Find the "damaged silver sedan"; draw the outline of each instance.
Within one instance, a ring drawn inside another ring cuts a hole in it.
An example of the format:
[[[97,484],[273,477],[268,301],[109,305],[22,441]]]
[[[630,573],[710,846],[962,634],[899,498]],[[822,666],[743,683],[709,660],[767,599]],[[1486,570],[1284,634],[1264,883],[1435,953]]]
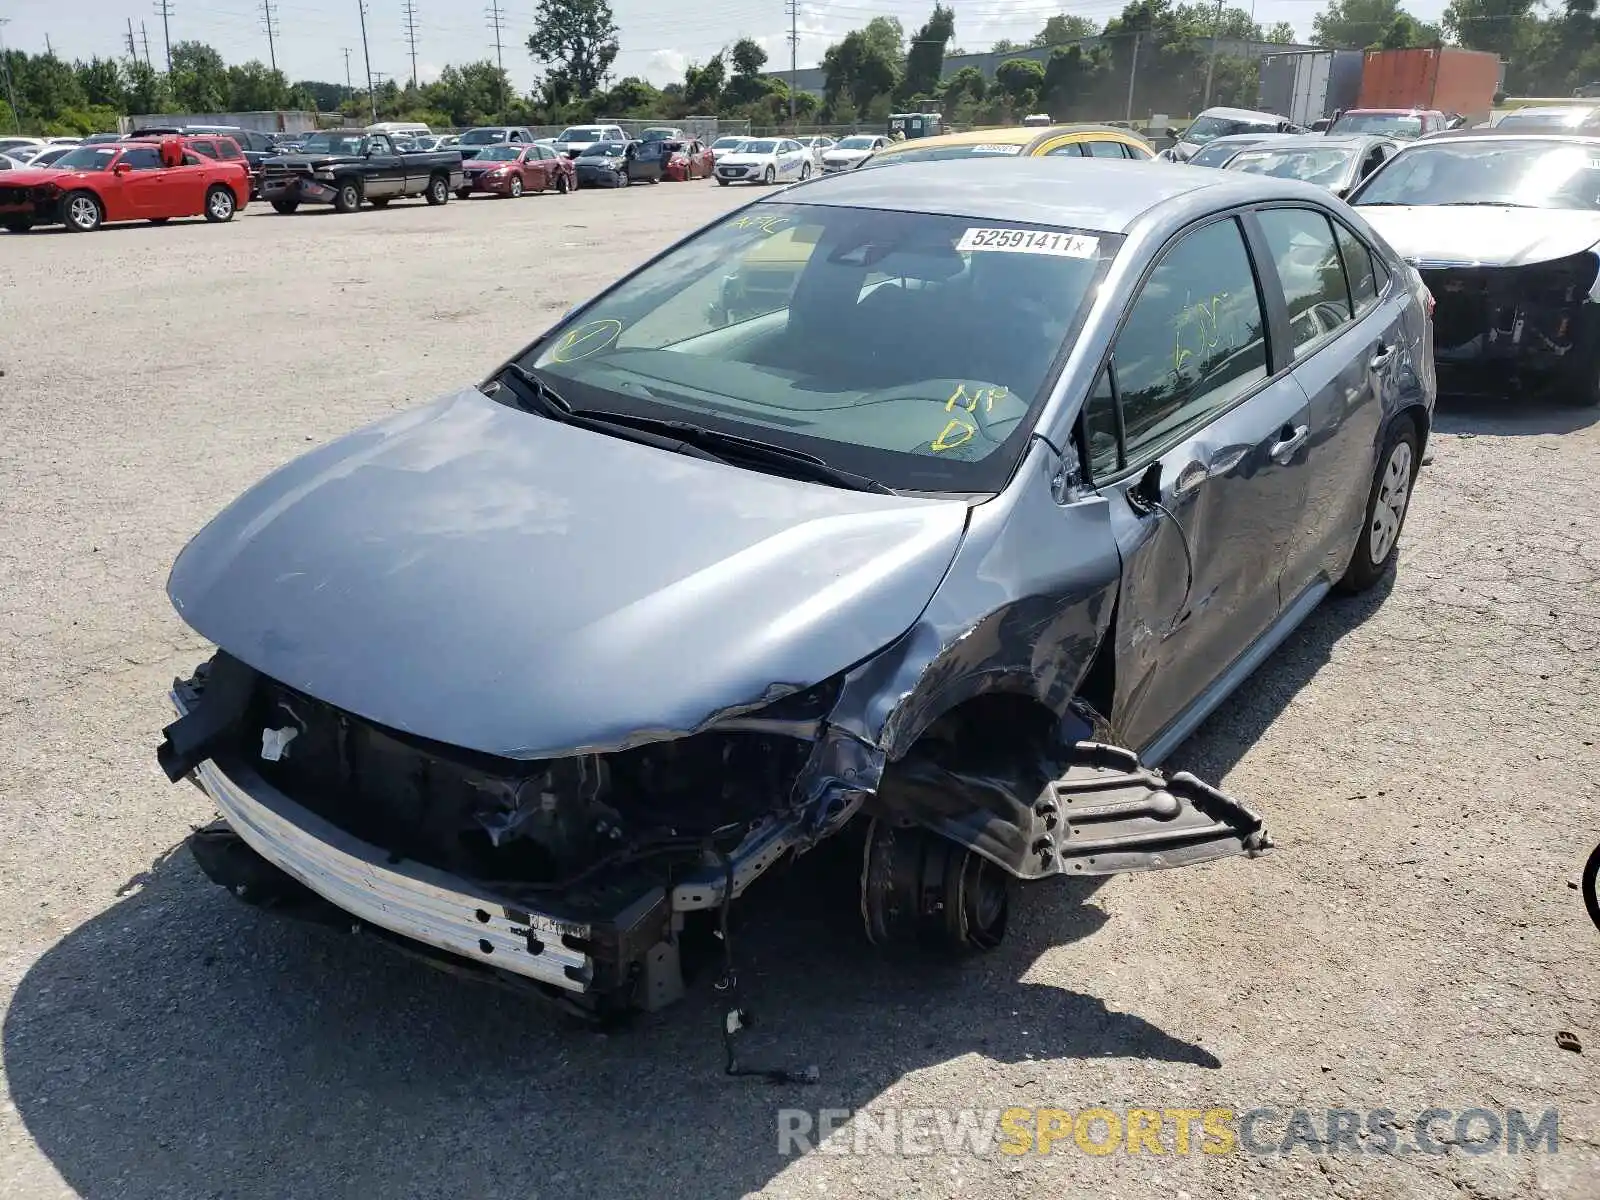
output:
[[[1352,213],[1313,187],[1237,173],[1046,158],[997,176],[982,163],[943,162],[830,177],[765,197],[687,238],[564,319],[480,385],[347,436],[275,472],[227,508],[179,556],[168,583],[172,603],[219,652],[176,688],[160,760],[170,779],[192,778],[215,799],[223,819],[191,840],[205,872],[248,901],[336,910],[340,921],[453,964],[517,978],[588,1012],[656,1008],[681,994],[684,931],[717,918],[766,871],[840,833],[856,840],[862,918],[873,940],[965,951],[999,943],[1017,882],[1184,866],[1268,848],[1261,817],[1193,776],[1152,771],[1333,588],[1368,588],[1390,569],[1435,400],[1430,336],[1421,281]]]

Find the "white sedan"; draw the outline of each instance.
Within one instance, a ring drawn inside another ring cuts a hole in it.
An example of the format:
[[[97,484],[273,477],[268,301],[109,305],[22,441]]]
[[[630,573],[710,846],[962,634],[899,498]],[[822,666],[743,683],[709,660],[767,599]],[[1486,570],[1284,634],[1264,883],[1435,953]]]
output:
[[[855,134],[846,137],[824,152],[822,160],[824,173],[830,173],[854,168],[868,157],[891,144],[888,136]]]
[[[23,169],[26,164],[5,154],[0,153],[0,172],[19,169]]]
[[[749,139],[731,152],[722,153],[716,157],[715,176],[719,185],[725,186],[733,182],[772,184],[782,180],[806,180],[812,175],[813,165],[810,151],[795,139]]]

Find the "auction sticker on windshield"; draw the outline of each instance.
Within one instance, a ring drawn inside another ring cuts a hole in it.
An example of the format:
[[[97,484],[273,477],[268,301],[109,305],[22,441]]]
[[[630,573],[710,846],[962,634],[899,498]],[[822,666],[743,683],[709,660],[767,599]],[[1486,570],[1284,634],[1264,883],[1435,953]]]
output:
[[[1018,144],[975,144],[970,153],[978,154],[1019,155],[1024,147]]]
[[[985,251],[1027,253],[1079,258],[1094,258],[1098,253],[1099,243],[1097,237],[1056,232],[1014,229],[972,227],[967,229],[955,248],[961,252]]]

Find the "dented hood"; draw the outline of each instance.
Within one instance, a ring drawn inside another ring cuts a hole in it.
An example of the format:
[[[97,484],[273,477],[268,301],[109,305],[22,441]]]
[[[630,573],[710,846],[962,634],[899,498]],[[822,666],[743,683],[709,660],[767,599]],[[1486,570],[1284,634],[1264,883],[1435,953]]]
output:
[[[1600,242],[1600,213],[1565,210],[1532,210],[1525,208],[1435,205],[1425,206],[1357,205],[1358,212],[1403,258],[1415,264],[1448,263],[1453,265],[1516,266],[1554,260],[1581,252]]]
[[[780,478],[676,454],[525,415],[469,390],[354,433],[289,464],[252,488],[208,524],[181,553],[167,582],[170,599],[187,624],[228,652],[286,684],[380,724],[475,750],[523,759],[613,749],[691,731],[722,715],[820,682],[885,646],[913,623],[942,579],[966,526],[961,502],[862,493]]]

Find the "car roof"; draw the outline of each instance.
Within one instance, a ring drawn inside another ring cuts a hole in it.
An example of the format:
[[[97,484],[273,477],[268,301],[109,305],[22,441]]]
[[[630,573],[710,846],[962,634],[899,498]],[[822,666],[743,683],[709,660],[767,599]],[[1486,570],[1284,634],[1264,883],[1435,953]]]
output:
[[[1600,134],[1586,134],[1574,131],[1530,130],[1526,131],[1510,130],[1484,126],[1468,129],[1442,131],[1417,140],[1414,144],[1432,144],[1443,140],[1457,141],[1468,140],[1499,141],[1514,140],[1580,144],[1585,145],[1600,145]]]
[[[1000,172],[985,158],[968,158],[906,163],[891,170],[853,171],[824,176],[772,195],[756,203],[801,203],[1055,225],[1122,234],[1151,209],[1183,196],[1206,192],[1206,208],[1278,198],[1327,198],[1325,189],[1269,177],[1194,167],[1072,157],[1020,158]]]
[[[1279,115],[1263,111],[1226,107],[1214,107],[1203,110],[1196,118],[1210,116],[1239,120],[1260,120],[1281,121],[1287,119]]]
[[[1351,108],[1345,110],[1340,114],[1341,118],[1353,115],[1398,115],[1402,116],[1443,115],[1441,110],[1417,108]]]
[[[1594,105],[1576,104],[1572,105],[1536,106],[1526,106],[1510,110],[1502,115],[1501,121],[1512,117],[1531,116],[1548,117],[1553,116],[1562,117],[1574,114],[1593,114],[1600,110],[1600,106]]]

